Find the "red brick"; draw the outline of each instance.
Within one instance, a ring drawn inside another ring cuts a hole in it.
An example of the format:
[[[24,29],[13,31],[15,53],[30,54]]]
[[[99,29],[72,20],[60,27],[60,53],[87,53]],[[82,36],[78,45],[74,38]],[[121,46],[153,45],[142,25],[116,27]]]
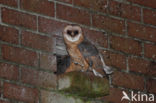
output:
[[[44,72],[30,69],[22,68],[22,75],[21,79],[22,77],[22,82],[34,85],[38,87],[52,88],[56,88],[57,82],[56,84],[56,79],[57,79],[56,75],[48,73],[49,72]]]
[[[87,39],[93,43],[93,44],[98,45],[102,47],[103,47],[107,48],[108,46],[108,42],[107,38],[108,40],[106,33],[102,32],[100,32],[92,30],[87,29],[83,29],[83,32]]]
[[[156,77],[156,62],[150,62],[148,73],[150,77],[151,76]]]
[[[81,10],[76,8],[73,8],[71,7],[58,4],[57,5],[57,18],[63,19],[66,20],[73,22],[80,23],[81,24],[90,25],[90,13],[89,15],[88,11]]]
[[[19,63],[32,66],[38,66],[38,57],[37,53],[32,51],[21,48],[8,46],[6,45],[2,45],[2,55],[3,59]]]
[[[118,33],[123,34],[124,34],[124,25],[125,27],[124,21],[112,18],[106,16],[98,15],[93,15],[93,26],[99,28],[104,29],[109,31]]]
[[[6,8],[2,8],[2,22],[3,22],[14,25],[21,27],[23,27],[35,30],[36,28],[37,23],[36,22],[36,16],[31,15],[24,13],[19,12],[14,10],[11,10]]]
[[[51,52],[52,52],[53,46],[52,38],[47,36],[44,36],[36,34],[29,32],[23,31],[22,34],[22,43],[25,47],[26,46],[37,49],[46,51]]]
[[[12,65],[5,63],[0,63],[0,77],[5,78],[11,80],[18,80],[19,76],[19,71],[17,70],[19,70],[17,66]]]
[[[17,7],[17,4],[18,0],[0,0],[0,4],[2,4],[10,6]]]
[[[0,40],[5,41],[11,43],[19,44],[18,43],[18,30],[8,27],[0,25]]]
[[[107,10],[107,6],[108,6],[107,4],[107,0],[74,0],[74,5],[81,6],[83,7],[92,9],[97,11],[104,12],[104,14]]]
[[[40,17],[39,18],[39,31],[42,32],[47,33],[53,35],[62,35],[62,32],[65,26],[66,25],[68,24],[61,22],[60,22],[53,20]]]
[[[46,15],[51,16],[53,17],[54,15],[54,3],[52,2],[47,1],[49,0],[21,0],[21,7],[22,9],[34,12]]]
[[[104,100],[106,100],[112,103],[130,103],[126,100],[121,101],[122,96],[123,98],[123,93],[122,92],[123,90],[116,88],[110,88],[110,92],[108,96],[104,96]],[[128,93],[127,90],[126,93]],[[124,91],[125,91],[125,90],[124,89]]]
[[[56,0],[58,1],[68,3],[72,4],[72,1],[74,0]]]
[[[156,45],[146,44],[145,45],[145,56],[156,60]]]
[[[156,29],[148,26],[146,26],[139,24],[129,22],[128,25],[128,35],[134,37],[145,40],[147,40],[151,41],[156,42]]]
[[[141,19],[141,9],[138,7],[127,4],[125,4],[115,1],[111,0],[109,9],[109,13],[113,15],[120,16],[121,17],[130,19],[140,21]]]
[[[156,2],[155,0],[128,0],[128,1],[138,4],[146,6],[153,8],[156,8],[156,4],[155,6]]]
[[[126,69],[126,57],[123,55],[115,53],[108,51],[101,51],[101,53],[102,53],[106,64],[110,66],[122,69]]]
[[[147,91],[154,93],[156,93],[156,80],[152,79],[149,79],[147,82]]]
[[[144,81],[143,77],[132,74],[125,73],[119,72],[115,71],[117,72],[114,72],[112,79],[112,83],[115,85],[116,85],[127,88],[135,89],[139,90],[143,90],[144,88]]]
[[[143,9],[143,18],[144,22],[149,24],[156,25],[156,11],[147,9]],[[155,3],[156,3],[156,2],[155,1]]]
[[[0,81],[0,98],[2,94],[2,81]],[[1,99],[0,102],[1,103]]]
[[[140,55],[142,50],[141,43],[140,43],[137,41],[130,39],[119,37],[113,36],[110,38],[111,48],[112,48],[116,50],[131,54]]]
[[[15,99],[29,103],[38,103],[39,99],[39,94],[38,90],[22,86],[20,86],[13,84],[8,83],[4,83],[4,97],[12,99]]]
[[[132,71],[146,74],[149,72],[150,68],[149,69],[150,65],[150,62],[149,61],[138,58],[134,57],[130,57],[128,60],[129,67],[130,71]]]
[[[56,56],[48,54],[41,54],[40,57],[40,68],[41,68],[55,72],[56,72],[57,65],[56,60]]]
[[[8,101],[4,100],[0,100],[0,103],[11,103]]]

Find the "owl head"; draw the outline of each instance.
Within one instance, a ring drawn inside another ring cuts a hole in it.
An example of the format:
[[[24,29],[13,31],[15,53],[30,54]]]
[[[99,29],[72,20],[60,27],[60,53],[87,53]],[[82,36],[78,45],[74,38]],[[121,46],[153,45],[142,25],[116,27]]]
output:
[[[76,25],[67,25],[64,30],[63,33],[63,35],[65,42],[76,43],[78,43],[83,40],[83,36],[81,27],[80,27]]]

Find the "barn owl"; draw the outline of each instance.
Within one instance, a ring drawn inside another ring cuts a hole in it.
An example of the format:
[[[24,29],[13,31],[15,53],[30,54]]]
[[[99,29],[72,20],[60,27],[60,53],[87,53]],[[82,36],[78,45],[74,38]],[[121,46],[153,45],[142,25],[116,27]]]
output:
[[[110,67],[106,66],[102,56],[99,52],[97,48],[90,42],[85,38],[83,33],[81,27],[76,25],[69,25],[65,27],[63,32],[63,36],[67,51],[69,55],[63,58],[65,59],[64,64],[66,64],[66,67],[63,68],[66,68],[62,71],[66,72],[79,71],[91,71],[93,72],[95,76],[103,77],[106,74],[110,74],[112,73],[112,69]]]

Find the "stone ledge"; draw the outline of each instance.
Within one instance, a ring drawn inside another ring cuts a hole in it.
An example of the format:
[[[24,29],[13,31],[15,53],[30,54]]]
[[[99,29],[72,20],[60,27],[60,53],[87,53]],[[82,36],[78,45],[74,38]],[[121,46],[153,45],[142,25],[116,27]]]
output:
[[[107,102],[102,102],[104,101],[100,102],[102,101],[85,101],[79,98],[71,96],[69,96],[59,93],[55,92],[51,92],[42,90],[41,93],[41,102],[44,103],[109,103]]]
[[[92,98],[101,97],[105,96],[109,94],[109,83],[107,79],[108,78],[103,78],[97,77],[89,73],[83,72],[71,72],[69,73],[63,74],[58,76],[58,88],[59,90],[64,92],[71,93],[73,95],[74,95],[82,97]]]

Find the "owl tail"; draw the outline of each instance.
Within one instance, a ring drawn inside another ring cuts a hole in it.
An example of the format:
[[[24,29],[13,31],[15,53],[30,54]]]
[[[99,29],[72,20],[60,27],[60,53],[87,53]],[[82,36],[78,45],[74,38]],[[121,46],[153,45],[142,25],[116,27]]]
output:
[[[113,73],[113,69],[106,65],[104,61],[103,56],[99,53],[100,58],[103,66],[103,68],[106,74],[108,74],[108,75]]]

